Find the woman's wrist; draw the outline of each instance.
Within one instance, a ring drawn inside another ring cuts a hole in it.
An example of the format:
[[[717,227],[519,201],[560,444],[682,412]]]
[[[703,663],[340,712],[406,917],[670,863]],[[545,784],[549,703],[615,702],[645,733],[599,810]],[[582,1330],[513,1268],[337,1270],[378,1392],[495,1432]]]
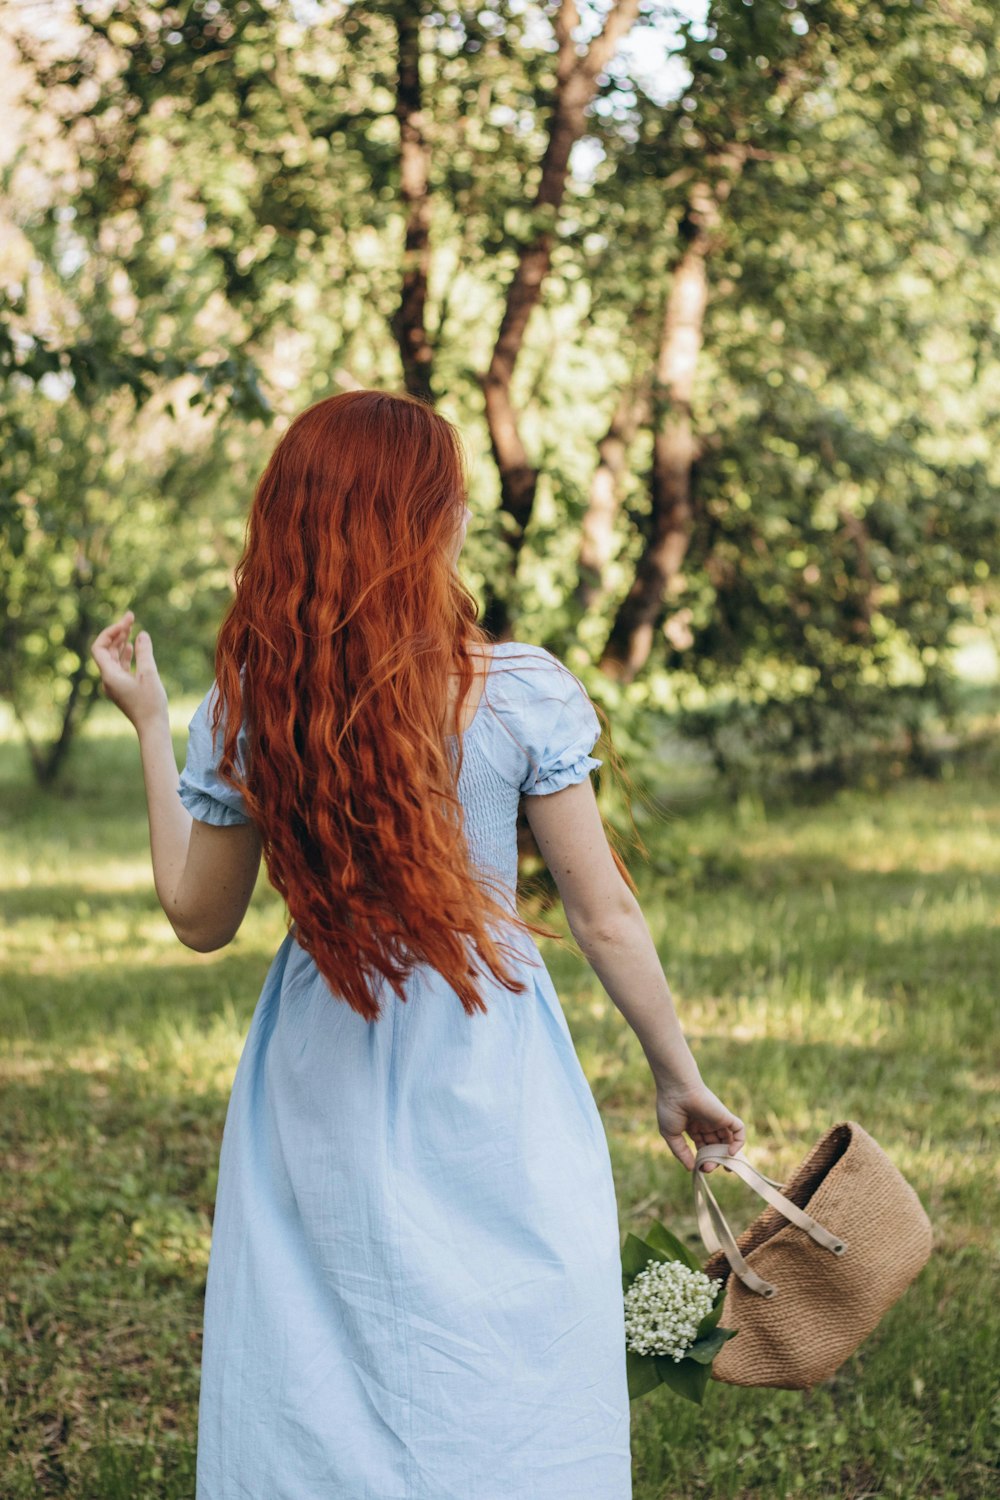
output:
[[[165,733],[172,740],[168,706],[147,710],[136,718],[130,719],[141,743],[147,740],[160,741]]]
[[[689,1090],[703,1083],[697,1061],[686,1044],[667,1060],[649,1059],[650,1065],[657,1091],[662,1091],[675,1094]]]

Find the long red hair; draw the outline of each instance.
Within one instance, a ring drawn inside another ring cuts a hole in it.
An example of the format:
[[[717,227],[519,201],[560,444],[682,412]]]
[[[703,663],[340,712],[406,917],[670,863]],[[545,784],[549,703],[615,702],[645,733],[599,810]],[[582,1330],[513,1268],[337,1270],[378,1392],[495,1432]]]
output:
[[[475,983],[474,948],[501,986],[519,994],[528,986],[500,957],[515,951],[489,931],[498,921],[551,938],[561,934],[520,917],[490,894],[488,877],[471,865],[457,789],[463,743],[453,764],[446,744],[449,674],[458,672],[458,705],[463,704],[475,676],[469,644],[487,652],[491,639],[477,623],[478,603],[459,578],[453,556],[468,494],[464,452],[456,429],[429,405],[409,396],[362,389],[326,398],[297,416],[281,438],[255,490],[233,598],[217,637],[214,730],[225,724],[218,774],[241,792],[261,835],[269,880],[287,901],[288,923],[336,995],[371,1022],[382,1014],[373,980],[381,974],[404,1001],[404,982],[416,963],[427,963],[444,977],[469,1014],[486,1009]],[[247,725],[248,761],[240,777],[236,740],[242,723]]]

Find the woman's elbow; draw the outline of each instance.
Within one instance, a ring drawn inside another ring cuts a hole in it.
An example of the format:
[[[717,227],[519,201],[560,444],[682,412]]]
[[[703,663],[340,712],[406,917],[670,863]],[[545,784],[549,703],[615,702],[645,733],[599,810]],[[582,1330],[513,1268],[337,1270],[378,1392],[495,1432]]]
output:
[[[182,945],[193,951],[204,953],[216,952],[226,946],[232,941],[234,934],[221,935],[217,932],[209,932],[173,923],[175,934]]]

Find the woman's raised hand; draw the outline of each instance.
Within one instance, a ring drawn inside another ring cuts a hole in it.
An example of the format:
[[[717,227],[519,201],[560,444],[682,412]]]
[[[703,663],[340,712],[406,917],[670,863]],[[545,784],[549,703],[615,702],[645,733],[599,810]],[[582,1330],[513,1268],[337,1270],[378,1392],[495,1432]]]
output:
[[[659,1130],[673,1153],[689,1171],[693,1170],[695,1158],[683,1135],[685,1130],[698,1147],[707,1143],[727,1143],[731,1156],[740,1151],[745,1143],[745,1127],[743,1121],[725,1106],[719,1098],[700,1081],[677,1085],[662,1083],[657,1084],[656,1109]],[[708,1173],[715,1169],[715,1163],[702,1163],[702,1171]]]
[[[105,695],[125,714],[138,731],[150,722],[167,716],[168,700],[155,663],[150,636],[144,631],[139,631],[135,643],[135,673],[130,672],[134,644],[129,640],[135,612],[128,610],[122,617],[104,629],[91,644],[91,654],[98,666]]]

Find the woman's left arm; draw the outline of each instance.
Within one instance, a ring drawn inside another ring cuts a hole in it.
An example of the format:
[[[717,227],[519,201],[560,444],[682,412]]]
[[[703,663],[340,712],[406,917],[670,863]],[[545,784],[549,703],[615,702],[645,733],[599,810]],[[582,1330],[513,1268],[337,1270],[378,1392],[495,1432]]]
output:
[[[130,610],[95,639],[90,650],[100,670],[105,693],[131,721],[138,735],[146,794],[154,883],[159,901],[181,943],[197,951],[208,952],[223,947],[234,938],[248,908],[259,870],[262,848],[259,832],[253,823],[217,827],[194,819],[177,795],[177,770],[169,724],[167,696],[158,675],[149,634],[140,631],[135,642],[136,674],[129,671],[133,648],[129,636],[134,615]]]

